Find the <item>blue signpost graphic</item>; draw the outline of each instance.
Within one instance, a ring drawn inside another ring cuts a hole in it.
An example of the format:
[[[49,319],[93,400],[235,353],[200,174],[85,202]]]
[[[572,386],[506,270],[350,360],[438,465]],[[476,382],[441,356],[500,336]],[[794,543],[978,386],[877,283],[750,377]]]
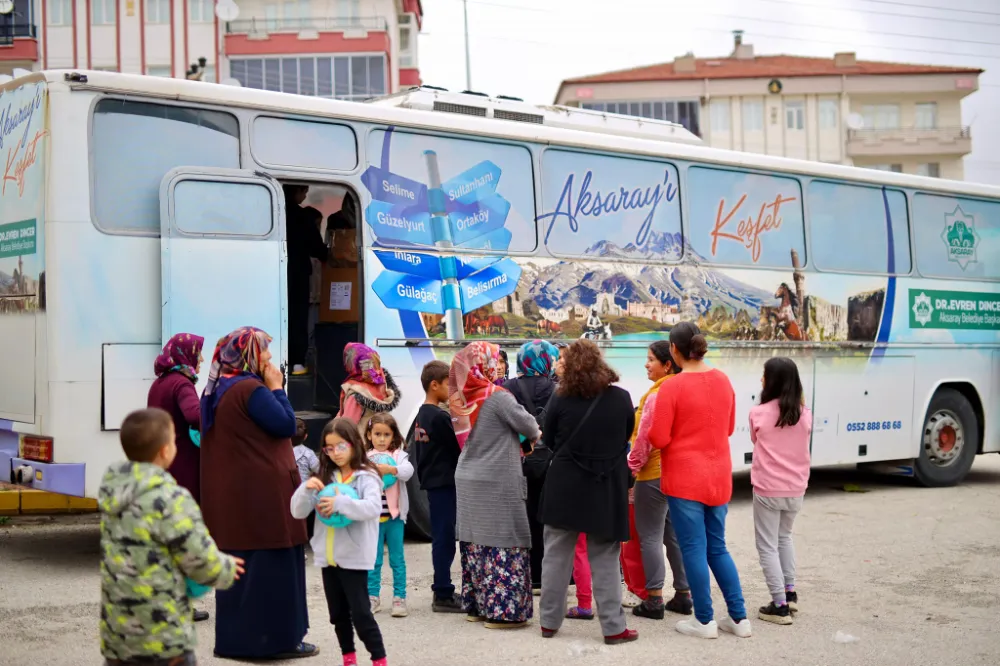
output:
[[[440,261],[437,256],[400,250],[392,251],[376,250],[375,255],[386,269],[394,272],[441,280],[442,276]]]
[[[425,211],[421,212],[414,206],[395,205],[378,201],[372,201],[367,208],[366,215],[369,224],[375,232],[378,238],[405,242],[420,245],[433,245],[434,241],[429,214]]]
[[[374,281],[372,285],[373,290],[387,308],[412,311],[434,314],[445,314],[445,305],[442,293],[443,281],[412,275],[401,274],[391,271],[383,271]]]
[[[467,313],[501,299],[516,291],[522,268],[510,259],[504,259],[493,265],[489,266],[470,276],[459,281],[463,313]]]

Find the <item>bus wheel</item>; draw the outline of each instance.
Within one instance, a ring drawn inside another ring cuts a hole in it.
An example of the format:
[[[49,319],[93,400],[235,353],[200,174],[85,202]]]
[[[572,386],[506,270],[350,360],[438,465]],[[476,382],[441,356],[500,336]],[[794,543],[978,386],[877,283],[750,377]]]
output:
[[[969,402],[959,391],[949,388],[938,390],[929,405],[921,433],[920,453],[914,464],[915,477],[923,486],[938,487],[955,485],[965,477],[972,465],[979,446],[979,432],[976,414]]]

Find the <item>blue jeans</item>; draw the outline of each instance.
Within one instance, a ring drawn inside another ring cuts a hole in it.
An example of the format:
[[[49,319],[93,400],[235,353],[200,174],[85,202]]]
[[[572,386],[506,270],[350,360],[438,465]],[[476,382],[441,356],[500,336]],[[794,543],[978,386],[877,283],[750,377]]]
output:
[[[379,597],[381,588],[381,574],[385,545],[388,545],[390,567],[393,573],[393,594],[395,598],[406,599],[406,567],[404,555],[404,536],[405,524],[403,520],[396,518],[379,523],[379,534],[377,555],[373,570],[368,573],[368,586],[369,596]]]
[[[434,574],[432,589],[436,599],[445,600],[454,598],[455,588],[451,580],[451,569],[456,553],[457,496],[455,486],[427,490],[427,494],[429,505],[432,536],[432,559]]]
[[[725,520],[729,505],[711,507],[698,502],[668,496],[669,511],[682,553],[682,557],[691,592],[695,615],[701,623],[706,624],[714,619],[709,573],[710,568],[725,598],[729,614],[735,622],[746,618],[746,610],[738,572],[726,546],[725,537]]]

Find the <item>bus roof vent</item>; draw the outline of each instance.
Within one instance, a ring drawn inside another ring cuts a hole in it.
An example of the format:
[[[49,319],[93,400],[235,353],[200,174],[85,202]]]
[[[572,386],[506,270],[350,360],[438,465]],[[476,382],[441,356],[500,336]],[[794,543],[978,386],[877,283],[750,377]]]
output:
[[[456,93],[428,86],[418,88],[371,100],[370,104],[484,117],[497,120],[536,124],[598,133],[692,144],[700,144],[702,140],[679,124],[653,119],[635,117],[579,108],[560,106],[536,106],[519,99],[506,96],[491,97],[471,92]]]
[[[482,117],[486,117],[487,113],[485,108],[467,105],[438,101],[433,102],[433,110],[442,112],[469,115]]]

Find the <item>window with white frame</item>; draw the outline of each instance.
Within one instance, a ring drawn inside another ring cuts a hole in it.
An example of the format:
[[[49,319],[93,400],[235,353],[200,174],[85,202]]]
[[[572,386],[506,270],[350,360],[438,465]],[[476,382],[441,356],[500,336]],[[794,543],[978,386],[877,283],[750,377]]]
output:
[[[214,0],[187,0],[188,4],[189,18],[191,23],[210,23],[214,22],[215,13],[214,15],[215,5]]]
[[[897,173],[902,173],[902,164],[872,164],[874,165],[869,165],[865,168],[882,171]]]
[[[47,0],[47,17],[48,25],[53,26],[70,26],[73,24],[72,5],[72,0]]]
[[[148,66],[146,74],[150,76],[169,78],[172,77],[172,72],[170,66]]]
[[[900,108],[898,104],[871,104],[862,107],[862,114],[865,129],[900,129]]]
[[[117,17],[117,0],[93,0],[91,4],[91,25],[115,25]]]
[[[730,110],[730,103],[728,99],[714,100],[710,102],[710,125],[712,133],[728,133],[731,131]]]
[[[668,101],[624,102],[605,102],[585,103],[581,104],[581,108],[603,112],[625,115],[648,117],[680,124],[694,134],[700,137],[700,103],[696,101]],[[647,106],[650,114],[642,114]]]
[[[337,0],[337,15],[340,19],[347,20],[351,20],[360,18],[360,0]]]
[[[915,106],[915,125],[917,129],[937,129],[937,104],[933,102],[929,103],[917,103]]]
[[[407,14],[399,15],[399,29],[400,33],[399,48],[400,68],[417,68],[417,52],[416,23],[413,14]]]
[[[230,63],[230,75],[244,87],[307,95],[361,100],[387,94],[387,80],[385,55],[368,55],[312,57],[258,58],[232,59]]]
[[[824,99],[819,101],[819,122],[821,130],[835,130],[838,126],[838,101],[830,99]]]
[[[804,130],[805,126],[805,110],[803,102],[785,102],[786,126],[787,130]]]
[[[148,24],[168,24],[170,21],[170,0],[145,0],[145,22]]]
[[[750,100],[744,99],[742,103],[742,124],[744,132],[759,132],[763,131],[764,119],[763,101],[759,100]]]
[[[940,163],[923,163],[917,165],[917,175],[928,177],[940,178]]]

